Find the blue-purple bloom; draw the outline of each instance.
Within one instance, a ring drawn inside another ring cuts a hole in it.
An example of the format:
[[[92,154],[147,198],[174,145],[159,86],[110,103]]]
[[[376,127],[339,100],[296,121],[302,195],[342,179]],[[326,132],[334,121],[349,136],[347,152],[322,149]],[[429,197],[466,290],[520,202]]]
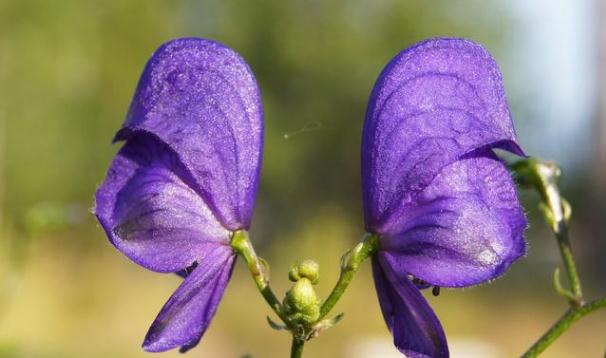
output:
[[[263,142],[263,114],[258,88],[251,70],[238,54],[221,44],[203,39],[188,38],[170,41],[159,48],[149,60],[141,77],[124,124],[113,140],[126,142],[114,159],[104,182],[96,192],[95,214],[113,245],[133,261],[150,270],[165,273],[180,273],[187,277],[164,306],[151,326],[143,344],[145,350],[155,352],[181,347],[186,350],[196,345],[212,320],[232,272],[236,255],[229,244],[233,231],[249,228],[257,189]]]
[[[498,67],[491,55],[479,45],[464,39],[432,39],[420,43],[398,54],[384,69],[372,91],[363,132],[362,155],[363,198],[366,230],[379,236],[379,248],[372,260],[376,289],[384,318],[393,335],[396,347],[409,357],[445,357],[449,355],[445,335],[438,319],[418,289],[428,285],[446,287],[466,287],[491,280],[502,274],[516,260],[525,254],[524,230],[528,224],[517,197],[514,184],[505,166],[491,150],[498,148],[523,156],[523,152],[517,142]]]

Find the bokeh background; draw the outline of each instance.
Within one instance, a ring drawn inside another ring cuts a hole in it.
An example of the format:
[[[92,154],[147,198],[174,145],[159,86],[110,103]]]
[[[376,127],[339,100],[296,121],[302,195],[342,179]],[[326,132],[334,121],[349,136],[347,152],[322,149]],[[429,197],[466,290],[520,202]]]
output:
[[[468,37],[485,45],[501,65],[510,105],[522,145],[528,153],[558,161],[564,168],[563,189],[574,208],[571,235],[588,298],[606,293],[606,235],[604,229],[606,214],[606,5],[604,0],[425,1],[419,0],[174,0],[80,1],[2,0],[0,8],[0,357],[145,357],[139,343],[157,312],[179,283],[177,276],[155,274],[135,265],[111,247],[90,211],[94,192],[119,146],[109,142],[124,118],[136,83],[148,57],[162,42],[180,36],[195,36],[215,39],[239,51],[250,64],[260,84],[266,115],[266,141],[262,177],[252,231],[258,252],[272,263],[274,289],[282,294],[288,287],[287,269],[297,258],[315,258],[321,265],[320,295],[326,296],[336,279],[340,255],[355,244],[363,233],[360,202],[359,159],[360,134],[368,96],[379,72],[393,55],[417,41],[434,36]],[[557,247],[537,212],[537,196],[523,191],[522,197],[531,220],[528,257],[513,266],[508,275],[489,285],[462,290],[444,290],[438,298],[429,297],[448,334],[453,357],[506,357],[518,355],[561,315],[567,305],[551,288],[552,272],[559,263]],[[238,264],[216,318],[198,348],[187,354],[192,357],[287,356],[290,340],[285,333],[271,331],[263,317],[270,314],[242,264]],[[335,311],[347,313],[341,324],[305,346],[309,357],[398,357],[379,311],[368,265],[364,265]],[[606,348],[606,312],[599,312],[577,323],[562,339],[546,352],[545,357],[602,357]],[[158,356],[179,357],[175,351]]]

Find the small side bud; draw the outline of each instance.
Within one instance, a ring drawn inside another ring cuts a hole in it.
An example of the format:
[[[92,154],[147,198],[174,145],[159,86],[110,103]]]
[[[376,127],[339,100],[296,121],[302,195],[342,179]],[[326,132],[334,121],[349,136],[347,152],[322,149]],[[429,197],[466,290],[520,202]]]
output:
[[[309,279],[313,285],[317,284],[319,281],[319,264],[312,260],[304,260],[293,265],[290,269],[289,274],[289,278],[292,282],[296,282],[303,278]]]
[[[297,265],[292,265],[289,271],[289,280],[292,282],[297,282],[300,278],[299,274],[298,267]]]

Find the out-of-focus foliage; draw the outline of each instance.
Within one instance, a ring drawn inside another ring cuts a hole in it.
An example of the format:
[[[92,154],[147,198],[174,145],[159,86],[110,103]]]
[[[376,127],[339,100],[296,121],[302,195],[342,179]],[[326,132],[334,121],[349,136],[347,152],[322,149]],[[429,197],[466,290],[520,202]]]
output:
[[[400,50],[414,42],[430,36],[451,35],[472,37],[497,52],[505,18],[500,8],[478,1],[469,2],[466,7],[478,15],[462,18],[464,9],[446,0],[430,5],[422,1],[252,1],[64,1],[58,2],[25,0],[5,2],[2,6],[1,38],[2,80],[0,84],[5,122],[4,185],[7,189],[3,206],[11,219],[19,221],[28,209],[40,201],[79,202],[90,204],[94,187],[103,179],[108,162],[117,148],[110,146],[110,139],[123,120],[137,80],[147,59],[159,44],[174,37],[191,36],[211,38],[225,43],[240,52],[250,64],[259,79],[266,112],[266,142],[259,216],[267,228],[304,222],[309,213],[326,202],[339,201],[352,218],[359,219],[359,138],[367,100],[373,84],[384,64]]]

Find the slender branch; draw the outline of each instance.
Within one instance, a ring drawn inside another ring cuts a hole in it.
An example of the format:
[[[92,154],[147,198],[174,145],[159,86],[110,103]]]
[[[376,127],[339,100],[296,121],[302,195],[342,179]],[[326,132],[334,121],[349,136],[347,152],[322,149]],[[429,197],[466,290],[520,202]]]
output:
[[[305,340],[298,338],[293,335],[292,343],[291,348],[291,353],[290,357],[293,358],[301,358],[304,346]]]
[[[251,243],[247,232],[243,230],[234,232],[230,244],[234,251],[242,257],[245,261],[257,286],[258,289],[266,301],[275,313],[286,323],[288,323],[282,311],[281,304],[269,286],[269,279],[264,262],[264,261],[257,256]]]
[[[554,287],[557,293],[564,297],[568,299],[569,303],[569,304],[574,305],[577,301],[577,297],[575,297],[573,293],[567,289],[565,289],[562,285],[560,278],[560,270],[558,266],[554,271],[553,280]]]
[[[538,341],[523,354],[522,358],[529,358],[536,357],[546,349],[574,323],[583,317],[601,308],[606,307],[606,297],[587,303],[579,307],[572,307],[554,324],[551,327]]]
[[[554,234],[556,238],[561,255],[568,278],[574,300],[571,300],[571,304],[576,305],[581,305],[583,300],[583,296],[580,279],[577,270],[571,247],[568,237],[567,225],[561,225],[561,228],[556,232]]]
[[[363,241],[358,244],[350,251],[342,257],[341,272],[338,280],[330,295],[323,301],[320,311],[320,316],[319,320],[323,319],[331,310],[339,300],[345,291],[362,262],[374,254],[378,248],[378,236],[371,234],[365,234]]]

